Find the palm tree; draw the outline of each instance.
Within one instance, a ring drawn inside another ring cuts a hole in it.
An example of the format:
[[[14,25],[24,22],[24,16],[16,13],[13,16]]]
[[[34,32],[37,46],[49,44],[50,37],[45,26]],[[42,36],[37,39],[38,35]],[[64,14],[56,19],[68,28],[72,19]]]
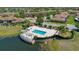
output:
[[[53,26],[49,26],[50,30],[52,27]]]
[[[44,25],[45,29],[47,26],[48,25]]]

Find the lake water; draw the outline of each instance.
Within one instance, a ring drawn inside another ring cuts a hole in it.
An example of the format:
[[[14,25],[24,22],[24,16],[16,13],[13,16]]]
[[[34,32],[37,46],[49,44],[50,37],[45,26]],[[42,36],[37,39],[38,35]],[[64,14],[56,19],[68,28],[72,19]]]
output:
[[[0,51],[39,51],[40,49],[40,48],[39,44],[36,44],[32,45],[24,42],[17,36],[18,37],[13,37],[9,38],[11,37],[7,38],[0,38]]]

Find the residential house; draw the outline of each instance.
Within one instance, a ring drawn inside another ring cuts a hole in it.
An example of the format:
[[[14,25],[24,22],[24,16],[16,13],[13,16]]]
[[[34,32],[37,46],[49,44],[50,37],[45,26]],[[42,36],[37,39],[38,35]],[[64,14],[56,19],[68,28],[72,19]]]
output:
[[[11,22],[11,23],[22,22],[23,21],[22,18],[17,18],[13,16],[4,16],[6,17],[0,16],[0,23],[4,23]]]
[[[56,15],[52,17],[52,21],[64,22],[67,20],[68,19],[66,19],[69,14],[67,13],[69,12],[59,12],[61,13],[57,14]]]

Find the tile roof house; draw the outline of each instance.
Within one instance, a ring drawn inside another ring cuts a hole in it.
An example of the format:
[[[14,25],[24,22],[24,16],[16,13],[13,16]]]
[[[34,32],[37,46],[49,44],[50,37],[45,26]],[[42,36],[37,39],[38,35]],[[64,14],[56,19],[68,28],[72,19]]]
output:
[[[68,15],[69,15],[68,12],[62,12],[58,14],[57,14],[54,16],[52,18],[53,21],[65,22]]]
[[[17,22],[21,22],[22,20],[22,18],[17,18],[13,16],[5,16],[7,17],[0,16],[0,22],[3,23],[10,22],[14,23]]]

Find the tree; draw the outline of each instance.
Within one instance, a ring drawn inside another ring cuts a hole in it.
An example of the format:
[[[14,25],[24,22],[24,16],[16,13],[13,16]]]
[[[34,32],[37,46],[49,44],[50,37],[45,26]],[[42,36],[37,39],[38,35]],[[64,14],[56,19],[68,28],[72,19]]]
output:
[[[50,30],[52,27],[53,26],[49,26]]]
[[[24,30],[26,27],[26,25],[24,24],[22,26]]]
[[[68,16],[67,19],[66,24],[76,25],[75,24],[74,17],[72,16]]]
[[[58,29],[62,31],[62,29],[63,31],[65,27],[63,26],[59,26]]]
[[[15,16],[18,17],[24,18],[25,16],[25,11],[24,10],[20,10],[20,12],[19,10]]]
[[[79,22],[77,22],[76,21],[75,26],[79,28]]]
[[[44,27],[47,27],[47,25],[44,25]]]
[[[38,25],[41,25],[43,22],[43,17],[37,17],[37,20],[36,21]]]

